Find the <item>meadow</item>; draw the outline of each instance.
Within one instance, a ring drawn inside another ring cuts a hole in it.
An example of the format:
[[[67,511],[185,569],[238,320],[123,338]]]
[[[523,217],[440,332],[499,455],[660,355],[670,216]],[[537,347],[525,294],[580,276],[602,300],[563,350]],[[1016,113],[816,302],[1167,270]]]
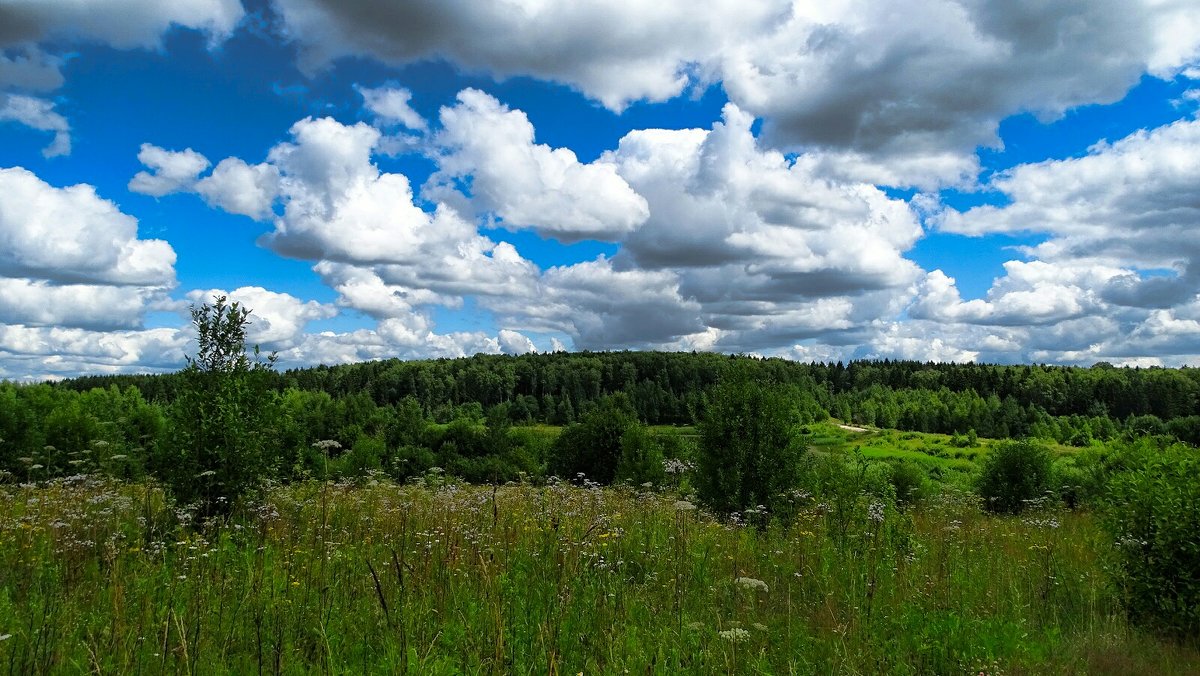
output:
[[[791,521],[762,522],[753,511],[720,522],[670,490],[557,483],[471,487],[434,472],[405,485],[375,478],[356,482],[304,481],[270,487],[260,502],[206,528],[170,504],[155,486],[84,476],[0,487],[0,673],[189,673],[588,673],[987,673],[1200,674],[1200,653],[1193,647],[1144,634],[1127,624],[1106,575],[1101,533],[1090,514],[1048,506],[1015,517],[988,514],[971,494],[947,486],[905,511],[861,491],[832,491],[818,498],[797,490]]]

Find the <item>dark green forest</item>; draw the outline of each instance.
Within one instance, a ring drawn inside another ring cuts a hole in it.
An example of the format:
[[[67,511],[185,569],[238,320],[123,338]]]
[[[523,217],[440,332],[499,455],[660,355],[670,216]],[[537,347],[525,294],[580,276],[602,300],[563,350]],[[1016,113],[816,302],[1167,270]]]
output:
[[[539,425],[568,426],[614,410],[643,425],[689,426],[702,418],[711,388],[729,374],[785,388],[806,422],[834,418],[855,424],[910,431],[1002,438],[1032,437],[1076,447],[1123,437],[1166,436],[1195,445],[1200,443],[1200,369],[1022,366],[876,361],[826,364],[703,353],[614,352],[475,356],[470,358],[417,361],[392,360],[276,372],[265,368],[257,377],[262,391],[255,403],[269,428],[262,441],[272,475],[282,478],[327,472],[331,455],[339,473],[378,469],[401,479],[437,466],[476,480],[507,479],[519,472],[536,475],[552,469],[554,434],[538,434]],[[36,385],[0,383],[0,469],[20,480],[73,474],[74,470],[101,467],[117,475],[139,476],[152,469],[168,438],[170,411],[186,406],[187,371],[172,374],[93,376]]]

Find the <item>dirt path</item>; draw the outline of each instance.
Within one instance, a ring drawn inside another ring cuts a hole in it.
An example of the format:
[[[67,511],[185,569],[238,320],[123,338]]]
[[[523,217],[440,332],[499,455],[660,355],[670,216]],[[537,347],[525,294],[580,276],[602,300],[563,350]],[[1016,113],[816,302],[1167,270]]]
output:
[[[842,429],[855,432],[864,433],[871,431],[865,428],[844,424],[839,423],[838,427]]]

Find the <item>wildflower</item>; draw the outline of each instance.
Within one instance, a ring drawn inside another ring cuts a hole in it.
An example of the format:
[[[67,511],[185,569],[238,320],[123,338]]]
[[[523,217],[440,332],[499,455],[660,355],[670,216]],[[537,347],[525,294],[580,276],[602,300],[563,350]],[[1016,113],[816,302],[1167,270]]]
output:
[[[12,638],[12,634],[6,634],[0,634],[0,641],[5,641],[11,638]]]
[[[685,500],[678,500],[674,502],[674,509],[677,511],[681,511],[683,512],[695,510],[696,506],[689,502]]]
[[[872,502],[868,508],[868,518],[875,523],[883,523],[885,512],[885,506],[880,502]]]
[[[735,643],[745,642],[750,640],[750,634],[747,630],[740,628],[732,628],[732,629],[720,631],[718,633],[720,637]]]
[[[663,461],[663,468],[665,473],[671,475],[678,475],[692,470],[695,466],[691,463],[683,460],[671,458]]]
[[[765,593],[770,591],[768,585],[763,581],[755,578],[747,577],[739,577],[733,582],[738,586],[747,591],[761,590]]]

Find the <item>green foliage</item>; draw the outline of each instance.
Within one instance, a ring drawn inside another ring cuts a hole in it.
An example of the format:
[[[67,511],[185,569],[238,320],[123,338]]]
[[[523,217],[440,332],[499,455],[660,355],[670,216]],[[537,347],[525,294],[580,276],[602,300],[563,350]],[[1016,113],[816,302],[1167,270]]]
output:
[[[898,505],[913,505],[922,501],[927,495],[929,488],[929,479],[925,470],[919,463],[909,460],[901,460],[890,465],[889,480]]]
[[[696,481],[700,500],[716,513],[727,514],[763,505],[773,514],[785,503],[784,494],[796,485],[800,470],[799,462],[806,448],[799,440],[798,428],[803,422],[787,389],[777,385],[764,384],[733,374],[710,392],[698,429],[701,438]]]
[[[212,305],[193,306],[191,312],[198,336],[198,350],[181,373],[181,390],[169,410],[170,438],[155,459],[156,471],[180,504],[196,504],[202,517],[226,514],[236,501],[255,489],[268,473],[268,448],[271,438],[270,425],[274,418],[274,396],[268,378],[274,363],[274,355],[261,360],[256,347],[253,360],[245,351],[245,337],[251,311],[218,296]]]
[[[635,485],[640,485],[647,482],[659,485],[664,484],[665,476],[663,465],[664,457],[663,448],[659,441],[643,425],[635,424],[627,428],[621,439],[621,450],[614,480]]]
[[[634,409],[625,395],[615,395],[604,399],[579,422],[564,428],[554,446],[549,471],[557,476],[572,480],[581,475],[587,479],[602,484],[611,484],[616,477],[623,450],[623,439],[627,431],[639,425]]]
[[[1052,455],[1045,446],[1030,440],[1001,442],[993,447],[983,461],[976,491],[983,498],[985,507],[990,511],[1013,514],[1023,511],[1032,501],[1046,497],[1052,488]]]
[[[1177,445],[1165,449],[1151,450],[1144,447],[1128,449],[1123,455],[1124,469],[1113,473],[1102,512],[1104,523],[1113,543],[1115,580],[1127,613],[1134,622],[1183,637],[1200,638],[1200,535],[1200,454],[1196,449]]]

